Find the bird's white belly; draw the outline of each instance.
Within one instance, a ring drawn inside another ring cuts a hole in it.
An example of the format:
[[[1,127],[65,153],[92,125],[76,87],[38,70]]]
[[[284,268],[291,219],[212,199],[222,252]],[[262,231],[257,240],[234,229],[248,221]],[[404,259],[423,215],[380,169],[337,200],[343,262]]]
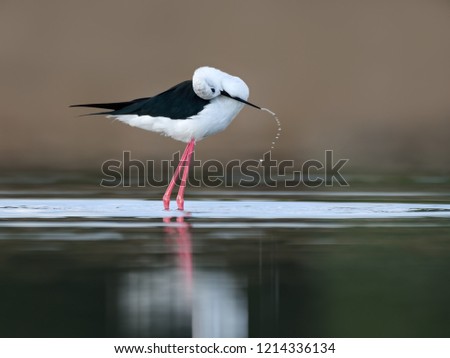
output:
[[[226,97],[221,96],[212,100],[202,111],[195,115],[186,119],[172,119],[165,117],[158,117],[131,115],[122,115],[110,116],[130,125],[136,127],[151,131],[157,132],[183,142],[188,142],[192,139],[198,141],[206,137],[222,131],[228,126],[244,106],[242,103]]]

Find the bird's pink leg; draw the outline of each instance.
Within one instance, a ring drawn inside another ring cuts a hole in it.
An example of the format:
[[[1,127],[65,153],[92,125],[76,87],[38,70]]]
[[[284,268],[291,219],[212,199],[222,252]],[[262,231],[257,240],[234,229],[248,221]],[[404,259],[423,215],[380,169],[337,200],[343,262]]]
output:
[[[184,193],[188,176],[190,163],[195,146],[195,140],[193,139],[189,143],[188,145],[189,149],[188,153],[186,155],[185,165],[181,181],[180,186],[176,200],[178,207],[179,210],[184,210]]]
[[[184,167],[184,163],[190,147],[191,146],[191,142],[189,142],[186,147],[180,159],[180,161],[175,171],[167,188],[163,197],[163,202],[164,208],[165,210],[169,210],[171,194],[175,185],[181,168]]]

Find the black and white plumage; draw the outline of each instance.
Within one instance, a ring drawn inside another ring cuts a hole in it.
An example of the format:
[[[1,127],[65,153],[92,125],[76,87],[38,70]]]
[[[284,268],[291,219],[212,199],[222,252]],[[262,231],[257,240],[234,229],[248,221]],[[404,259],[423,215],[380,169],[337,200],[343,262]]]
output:
[[[153,97],[140,98],[128,102],[108,103],[101,103],[74,105],[73,107],[91,107],[107,109],[111,111],[95,113],[115,118],[132,126],[159,133],[187,143],[192,139],[198,141],[208,136],[218,133],[226,128],[246,104],[259,108],[246,101],[249,95],[249,89],[243,80],[211,67],[201,67],[194,72],[192,80],[184,81]]]
[[[163,197],[164,208],[168,211],[170,203],[170,197],[178,177],[181,172],[181,181],[176,202],[180,210],[184,210],[184,193],[188,176],[189,166],[196,142],[206,137],[222,131],[227,127],[240,111],[245,104],[261,109],[247,101],[249,94],[249,89],[243,80],[211,67],[200,67],[194,73],[192,80],[185,81],[153,97],[140,98],[127,102],[86,104],[75,105],[72,107],[90,107],[106,109],[110,111],[93,113],[115,118],[132,126],[160,133],[180,141],[188,143],[177,168]]]

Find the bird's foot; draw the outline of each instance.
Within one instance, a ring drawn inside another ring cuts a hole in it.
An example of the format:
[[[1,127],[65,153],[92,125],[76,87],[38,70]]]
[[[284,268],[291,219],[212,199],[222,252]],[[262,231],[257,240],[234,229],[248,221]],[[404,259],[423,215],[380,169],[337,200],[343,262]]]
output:
[[[164,210],[169,210],[170,204],[170,195],[164,195],[163,198],[163,202]]]
[[[176,199],[177,204],[178,208],[178,210],[179,210],[183,211],[184,209],[184,197],[179,195],[178,195]]]

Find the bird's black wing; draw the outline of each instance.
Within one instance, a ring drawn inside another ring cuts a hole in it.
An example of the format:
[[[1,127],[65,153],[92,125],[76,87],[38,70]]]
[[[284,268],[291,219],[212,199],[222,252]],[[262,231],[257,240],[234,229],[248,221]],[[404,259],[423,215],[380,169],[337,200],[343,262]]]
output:
[[[193,90],[191,80],[187,80],[153,97],[141,98],[126,102],[86,104],[73,105],[70,107],[89,107],[110,109],[110,112],[101,112],[93,114],[112,115],[139,115],[137,116],[167,117],[173,119],[185,119],[195,115],[201,111],[209,102],[197,96]]]

